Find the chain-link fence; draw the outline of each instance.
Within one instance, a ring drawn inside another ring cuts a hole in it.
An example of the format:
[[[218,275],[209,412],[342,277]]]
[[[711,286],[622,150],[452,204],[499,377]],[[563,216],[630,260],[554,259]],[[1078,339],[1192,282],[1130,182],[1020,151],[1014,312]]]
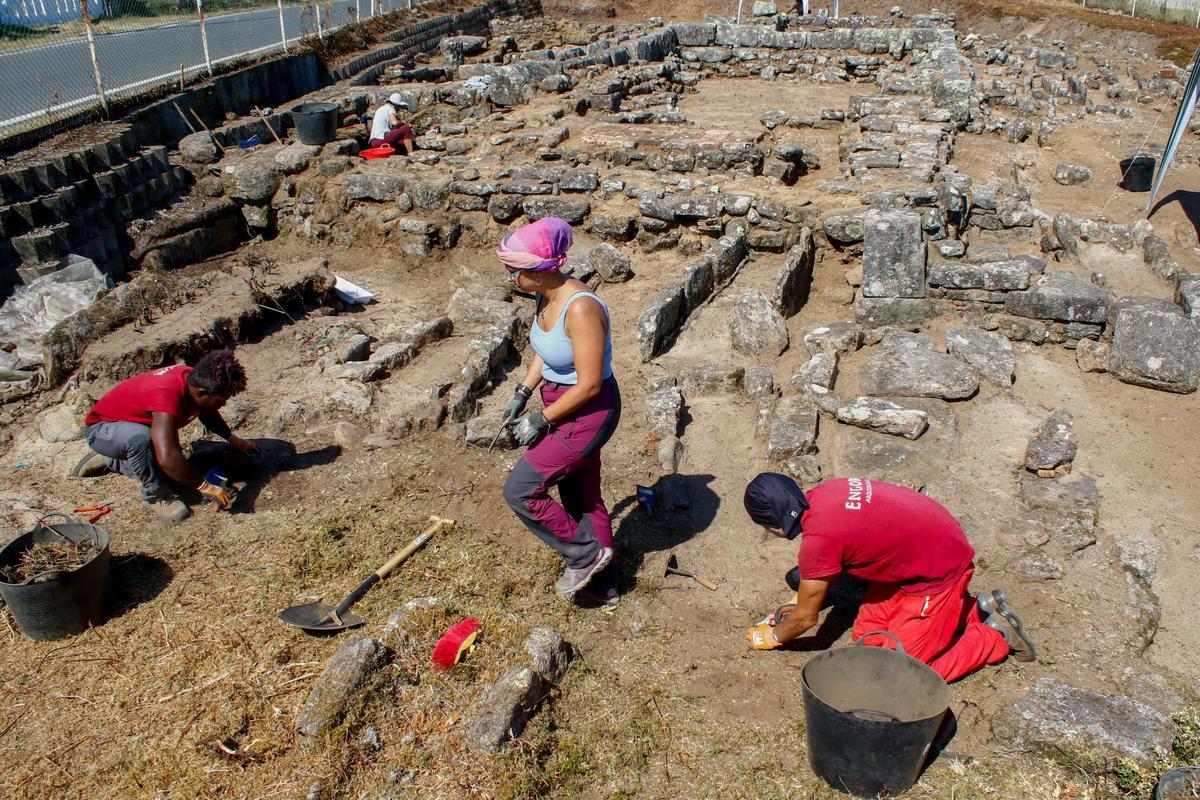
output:
[[[1176,23],[1200,28],[1200,0],[1077,0],[1083,6],[1090,9],[1105,11],[1113,11],[1146,20]]]
[[[0,0],[0,135],[39,126],[97,108],[106,110],[110,103],[162,84],[184,83],[194,77],[213,74],[214,69],[227,62],[290,49],[303,37],[322,37],[343,25],[414,7],[420,0],[264,0]]]

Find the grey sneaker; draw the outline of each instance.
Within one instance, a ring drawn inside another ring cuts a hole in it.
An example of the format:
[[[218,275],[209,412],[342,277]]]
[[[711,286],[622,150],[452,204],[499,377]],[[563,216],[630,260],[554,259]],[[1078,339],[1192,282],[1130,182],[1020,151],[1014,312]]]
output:
[[[82,458],[71,472],[71,476],[84,478],[97,477],[111,472],[109,465],[109,458],[101,454],[92,451]]]
[[[579,569],[567,568],[555,584],[556,593],[561,597],[569,600],[573,598],[576,592],[585,587],[592,578],[607,566],[613,555],[613,548],[600,547],[597,555],[591,564]]]
[[[176,498],[159,498],[161,499],[143,501],[162,519],[173,522],[178,522],[188,517],[191,512],[189,507],[182,501]]]
[[[1016,660],[1022,662],[1032,662],[1036,660],[1036,648],[1033,642],[1024,631],[1021,620],[1012,608],[1005,593],[1001,588],[980,596],[976,599],[980,607],[987,616],[985,623],[1002,634],[1009,645]]]

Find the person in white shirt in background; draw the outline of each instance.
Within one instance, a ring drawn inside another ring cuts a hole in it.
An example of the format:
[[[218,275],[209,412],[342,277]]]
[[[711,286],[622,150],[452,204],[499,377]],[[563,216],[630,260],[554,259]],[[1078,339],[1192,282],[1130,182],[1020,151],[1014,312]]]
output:
[[[399,93],[393,93],[374,113],[368,145],[372,148],[389,145],[408,154],[413,153],[413,129],[399,119],[398,113],[399,109],[409,110],[409,105]]]

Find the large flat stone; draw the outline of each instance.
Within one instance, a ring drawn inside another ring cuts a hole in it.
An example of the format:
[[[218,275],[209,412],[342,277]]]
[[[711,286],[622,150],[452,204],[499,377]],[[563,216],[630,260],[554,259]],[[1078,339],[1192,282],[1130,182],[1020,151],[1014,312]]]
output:
[[[1108,315],[1109,296],[1102,288],[1079,276],[1063,271],[1049,270],[1027,290],[1008,294],[1005,300],[1005,307],[1008,313],[1027,318],[1068,322],[1104,323]]]
[[[1011,711],[993,725],[996,734],[1016,745],[1059,757],[1063,751],[1074,754],[1085,763],[1093,762],[1096,756],[1110,760],[1126,758],[1148,768],[1162,754],[1170,752],[1177,730],[1176,725],[1162,712],[1128,697],[1114,696],[1076,687],[1052,677],[1042,677],[1032,690],[1014,704]]]
[[[1200,327],[1175,304],[1165,300],[1143,297],[1124,297],[1117,301],[1114,308],[1112,348],[1108,363],[1108,371],[1123,382],[1178,393],[1194,392],[1200,380]]]
[[[863,219],[863,282],[861,291],[864,297],[883,297],[922,298],[926,296],[925,277],[926,248],[922,235],[920,214],[912,211],[883,209],[870,209]]]
[[[935,397],[951,400],[963,399],[972,396],[978,389],[978,381],[973,370],[961,361],[936,350],[928,338],[889,332],[881,343],[866,359],[859,374],[860,389],[865,395],[884,396]]]

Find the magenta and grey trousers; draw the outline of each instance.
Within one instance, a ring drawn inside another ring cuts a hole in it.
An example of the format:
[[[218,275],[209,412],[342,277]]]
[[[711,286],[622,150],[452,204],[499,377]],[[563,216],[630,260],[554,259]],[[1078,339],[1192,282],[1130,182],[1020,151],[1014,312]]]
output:
[[[599,394],[569,417],[554,423],[543,437],[528,449],[509,474],[504,490],[505,500],[529,530],[563,557],[569,568],[580,569],[593,562],[600,547],[613,547],[612,523],[601,492],[601,450],[615,431],[621,415],[621,397],[616,381],[611,377],[603,381]],[[544,383],[541,389],[543,405],[549,406],[570,389],[569,385]],[[556,486],[561,503],[551,497],[550,490]]]

